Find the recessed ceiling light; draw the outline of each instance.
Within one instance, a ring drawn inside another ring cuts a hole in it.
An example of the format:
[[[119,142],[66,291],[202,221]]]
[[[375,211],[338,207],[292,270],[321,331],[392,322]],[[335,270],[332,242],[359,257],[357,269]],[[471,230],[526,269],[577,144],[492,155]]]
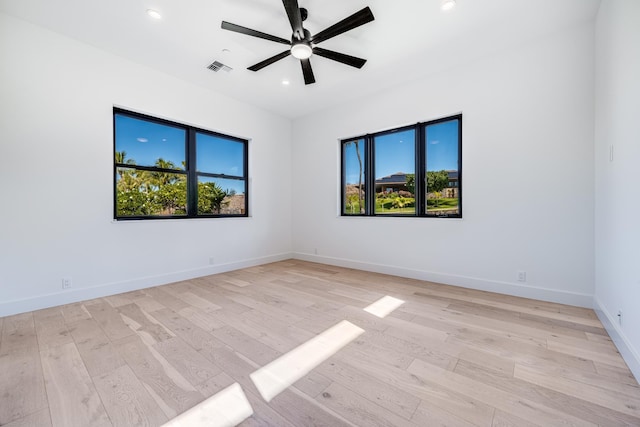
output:
[[[441,5],[441,10],[446,11],[453,9],[456,5],[456,0],[442,0]]]
[[[290,83],[291,82],[287,79],[283,79],[281,83],[283,84],[281,85],[288,86]]]
[[[151,17],[158,20],[162,18],[161,14],[157,11],[152,9],[147,9],[147,14]]]

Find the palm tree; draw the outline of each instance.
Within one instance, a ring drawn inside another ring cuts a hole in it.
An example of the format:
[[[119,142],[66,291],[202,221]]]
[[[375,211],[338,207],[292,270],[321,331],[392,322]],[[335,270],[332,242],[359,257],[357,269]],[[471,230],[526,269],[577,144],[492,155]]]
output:
[[[115,163],[121,165],[134,165],[136,164],[134,159],[127,159],[126,157],[127,153],[123,150],[124,151],[116,151],[115,154]],[[118,173],[121,179],[123,178],[125,172],[123,168],[118,168]]]
[[[362,179],[363,175],[363,167],[362,160],[359,148],[359,140],[347,142],[347,146],[354,143],[359,166],[359,170],[358,193],[358,200],[360,208],[360,212],[362,215],[365,211],[363,203]]]
[[[152,172],[152,176],[155,182],[158,187],[174,183],[177,179],[176,175],[171,173],[163,172]],[[174,163],[170,161],[166,160],[162,158],[158,158],[155,163],[155,166],[161,169],[177,169]]]

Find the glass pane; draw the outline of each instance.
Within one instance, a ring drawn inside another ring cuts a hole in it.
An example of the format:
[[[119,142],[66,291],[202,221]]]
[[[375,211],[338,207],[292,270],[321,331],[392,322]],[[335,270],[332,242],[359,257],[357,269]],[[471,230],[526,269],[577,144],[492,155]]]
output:
[[[185,170],[185,143],[186,133],[184,129],[170,126],[115,113],[115,163],[148,166],[152,166],[170,169]]]
[[[459,215],[459,188],[458,184],[459,170],[458,160],[459,156],[459,121],[458,119],[426,126],[426,160],[427,186],[426,190],[427,214],[432,216],[447,215]]]
[[[378,136],[374,138],[375,167],[375,214],[416,214],[415,199],[415,129],[408,129]]]
[[[343,193],[345,198],[343,214],[350,215],[365,214],[365,165],[364,142],[363,139],[343,143],[343,163],[345,179]]]
[[[202,172],[216,174],[221,174],[240,177],[244,177],[244,143],[208,134],[196,133],[196,140],[197,171]]]
[[[245,193],[246,181],[244,180],[204,177],[198,177],[198,215],[216,214],[231,215],[244,215],[246,212],[246,202]]]
[[[118,217],[135,216],[163,216],[186,215],[186,203],[187,199],[186,184],[186,175],[182,174],[152,172],[137,170],[133,168],[117,168],[116,177],[116,211]]]

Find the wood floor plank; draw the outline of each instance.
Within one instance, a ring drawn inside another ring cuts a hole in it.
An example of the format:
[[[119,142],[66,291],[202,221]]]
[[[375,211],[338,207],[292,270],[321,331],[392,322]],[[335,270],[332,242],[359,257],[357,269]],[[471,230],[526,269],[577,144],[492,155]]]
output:
[[[39,346],[41,350],[48,347],[53,347],[65,344],[71,343],[73,340],[69,332],[64,318],[62,312],[59,308],[53,308],[34,312],[34,318],[37,337]]]
[[[80,303],[74,303],[61,306],[60,309],[65,320],[67,324],[82,320],[86,320],[91,318],[91,315],[85,307],[83,303],[79,302]]]
[[[625,368],[626,364],[615,349],[610,346],[606,345],[591,343],[587,341],[583,341],[584,345],[577,344],[576,342],[567,340],[563,341],[556,339],[547,340],[549,350],[573,356],[603,363],[621,368]]]
[[[324,408],[318,403],[292,388],[282,392],[269,402],[269,406],[295,426],[310,426],[342,427],[352,425],[328,408]],[[222,368],[224,372],[240,384],[247,395],[260,395],[249,375],[261,366],[244,358],[227,348],[222,348],[212,351],[205,347],[201,352],[208,358]]]
[[[427,404],[426,402],[422,402],[417,408],[412,417],[411,421],[417,425],[421,426],[438,427],[469,427],[480,426],[484,424],[474,424],[456,416],[455,414],[448,412],[437,406]]]
[[[539,424],[534,424],[534,422],[526,420],[511,414],[496,410],[493,421],[492,427],[545,427]]]
[[[495,408],[466,392],[466,390],[450,386],[444,386],[439,383],[413,374],[402,369],[394,368],[374,360],[368,360],[367,363],[359,364],[359,368],[381,380],[397,387],[421,399],[422,402],[430,407],[438,408],[444,411],[452,413],[458,417],[474,425],[490,425]],[[437,365],[431,365],[436,369]]]
[[[372,377],[364,372],[358,369],[356,364],[353,365],[332,359],[324,363],[317,368],[317,371],[335,382],[360,395],[366,399],[408,420],[410,419],[420,403],[419,398],[397,387]]]
[[[117,309],[125,323],[132,330],[141,337],[146,344],[150,345],[167,340],[175,336],[172,332],[163,327],[160,323],[134,303],[129,303],[118,307]]]
[[[27,352],[38,351],[38,344],[33,316],[33,312],[28,312],[3,318],[2,338],[0,342],[0,356],[12,352]]]
[[[250,392],[243,390],[254,412],[247,420],[239,424],[240,427],[261,427],[265,426],[282,427],[296,427],[275,411],[261,398]],[[208,397],[212,396],[229,386],[235,383],[235,380],[224,372],[212,378],[197,386],[201,393]]]
[[[184,308],[189,307],[189,304],[180,299],[176,298],[165,290],[171,286],[162,286],[160,287],[154,287],[148,288],[143,290],[144,293],[152,298],[157,303],[171,310],[178,311]]]
[[[112,425],[99,396],[78,352],[75,344],[70,343],[58,346],[45,348],[41,352],[41,357],[52,422],[52,426],[108,426]]]
[[[623,368],[609,365],[594,360],[594,365],[596,370],[598,374],[605,376],[611,380],[614,381],[634,386],[638,386],[638,382],[633,375],[627,366]]]
[[[514,374],[515,378],[548,388],[556,391],[582,399],[587,401],[631,416],[636,418],[638,424],[640,425],[640,397],[636,397],[580,382],[570,378],[557,376],[546,372],[542,369],[516,364]]]
[[[211,363],[199,353],[180,338],[174,337],[167,340],[154,344],[153,348],[157,350],[189,383],[195,386],[221,373],[221,369]]]
[[[31,351],[20,351],[14,346],[13,351],[0,354],[0,425],[24,418],[48,406],[40,356],[36,347],[30,345]]]
[[[516,378],[495,372],[483,366],[464,361],[460,361],[456,367],[455,372],[466,377],[497,388],[511,394],[532,400],[550,408],[567,413],[584,420],[608,427],[617,426],[632,425],[636,423],[634,417],[612,410],[601,405],[597,405],[569,394],[563,393]]]
[[[518,416],[523,416],[527,419],[539,419],[544,425],[553,426],[581,425],[595,427],[597,423],[591,423],[579,418],[548,407],[535,401],[512,395],[499,389],[474,380],[460,374],[444,370],[416,359],[409,368],[409,372],[423,379],[431,381],[450,389],[462,389],[471,397],[493,407]]]
[[[151,395],[164,412],[170,419],[201,402],[205,398],[191,384],[156,351],[144,344],[136,334],[135,336],[127,337],[115,342],[116,347],[122,356]]]
[[[134,335],[136,333],[128,327],[116,309],[106,302],[101,302],[99,303],[90,305],[86,307],[89,312],[99,325],[110,340],[113,341],[126,337]]]
[[[125,365],[112,371],[94,378],[95,385],[107,412],[114,426],[126,427],[131,426],[158,426],[169,420],[135,375],[129,366]]]
[[[259,364],[264,365],[279,357],[282,353],[274,349],[230,326],[226,325],[212,332],[212,335],[225,344]]]
[[[3,427],[52,427],[49,408],[46,407],[34,413],[6,424],[2,424]]]
[[[301,391],[310,397],[315,398],[332,383],[332,380],[321,374],[316,370],[309,373],[296,382],[292,385],[297,389]]]
[[[207,313],[197,308],[193,307],[186,307],[178,311],[179,314],[197,326],[206,331],[209,332],[222,327],[226,324],[218,320],[214,317]]]
[[[370,401],[359,394],[352,391],[338,383],[334,382],[321,394],[316,399],[323,404],[330,407],[356,425],[395,427],[414,427],[417,426],[410,421],[397,415]]]
[[[109,339],[93,318],[75,322],[68,325],[69,330],[90,376],[94,377],[112,371],[125,363],[123,358],[119,354]]]
[[[549,362],[563,366],[576,368],[592,372],[596,372],[592,360],[547,349],[545,345],[534,341],[530,344],[514,341],[508,339],[494,334],[473,332],[469,330],[467,331],[453,334],[447,338],[446,342],[466,346],[502,357],[510,358],[517,362],[521,362],[527,364],[544,364]]]

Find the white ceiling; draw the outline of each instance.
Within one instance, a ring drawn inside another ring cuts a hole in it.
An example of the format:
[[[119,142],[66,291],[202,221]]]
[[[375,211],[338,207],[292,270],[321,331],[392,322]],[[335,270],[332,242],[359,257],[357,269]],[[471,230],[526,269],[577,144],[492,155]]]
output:
[[[576,24],[594,19],[600,0],[459,0],[456,8],[448,12],[440,11],[440,0],[299,0],[300,6],[308,9],[309,17],[303,25],[314,34],[366,6],[371,7],[375,21],[321,43],[321,47],[368,59],[366,65],[360,70],[317,56],[311,58],[316,84],[304,86],[299,60],[288,57],[257,72],[247,71],[247,67],[287,49],[280,44],[220,29],[223,20],[288,39],[292,34],[281,0],[0,0],[0,11],[34,23],[134,61],[289,118],[295,118],[328,108],[338,103],[434,73],[496,51]],[[233,68],[232,72],[212,72],[205,67],[216,59]],[[164,17],[155,21],[145,13],[148,8],[158,10]],[[283,78],[291,82],[287,87],[281,84]]]

